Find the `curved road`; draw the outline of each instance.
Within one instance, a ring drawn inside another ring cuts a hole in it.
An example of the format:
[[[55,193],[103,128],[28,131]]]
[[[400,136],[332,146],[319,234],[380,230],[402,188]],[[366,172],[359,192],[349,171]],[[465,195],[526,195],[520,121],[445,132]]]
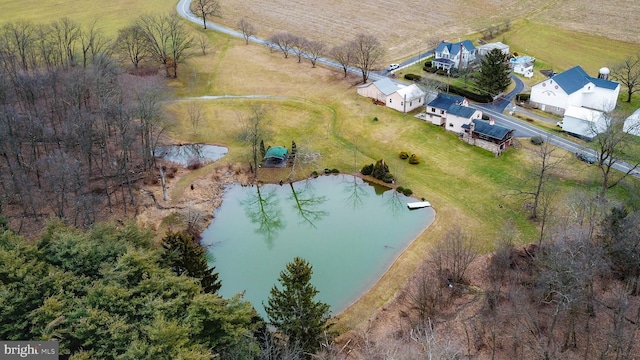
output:
[[[517,76],[512,74],[511,77],[516,83],[516,88],[501,99],[490,104],[470,104],[471,107],[479,109],[493,117],[497,124],[507,127],[515,129],[518,137],[524,137],[539,136],[554,145],[565,149],[573,153],[583,152],[598,156],[595,151],[571,141],[555,135],[502,113],[518,93],[522,91],[524,85]],[[194,15],[191,11],[189,7],[192,0],[180,0],[176,7],[178,14],[184,18],[192,22],[202,26],[202,19]],[[235,30],[207,21],[207,28],[236,37],[244,39],[243,34]],[[326,58],[319,58],[317,62],[326,66],[337,69],[342,70],[342,66],[334,60]],[[636,167],[625,162],[617,161],[612,167],[623,172],[629,172]],[[374,81],[386,77],[386,71],[381,73],[371,72],[369,78]],[[267,45],[267,40],[252,36],[249,41],[262,45]],[[423,56],[419,55],[402,63],[402,67],[419,60],[420,61]],[[357,74],[361,70],[350,67],[349,72]],[[640,172],[636,171],[630,173],[636,177],[640,177]],[[426,51],[424,55],[428,55],[430,51]]]

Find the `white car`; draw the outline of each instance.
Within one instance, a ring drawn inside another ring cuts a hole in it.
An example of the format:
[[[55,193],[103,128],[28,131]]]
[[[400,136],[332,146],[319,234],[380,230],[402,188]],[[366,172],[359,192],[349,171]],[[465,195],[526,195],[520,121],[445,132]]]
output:
[[[395,64],[390,64],[387,68],[386,70],[389,72],[395,70],[399,68],[400,66],[401,65],[397,64],[393,63]]]

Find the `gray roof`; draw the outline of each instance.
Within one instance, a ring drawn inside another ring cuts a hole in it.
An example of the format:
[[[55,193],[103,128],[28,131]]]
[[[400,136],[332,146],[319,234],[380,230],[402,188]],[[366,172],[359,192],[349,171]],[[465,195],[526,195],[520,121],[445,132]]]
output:
[[[386,95],[390,95],[398,90],[398,85],[388,78],[383,78],[379,80],[378,80],[373,83],[380,91]]]
[[[579,65],[556,75],[551,78],[553,80],[568,94],[572,94],[582,88],[588,83],[592,83],[597,87],[614,90],[620,85],[616,82],[590,77]]]
[[[461,45],[468,51],[472,52],[476,49],[472,42],[469,40],[463,40],[463,41],[455,43],[441,42],[436,49],[436,53],[440,53],[441,52],[446,48],[450,54],[454,55],[458,54]]]
[[[464,100],[464,98],[460,96],[447,94],[443,93],[439,93],[435,99],[428,103],[427,105],[435,108],[447,110],[453,105],[461,105]]]
[[[505,138],[509,133],[515,131],[514,129],[511,129],[497,125],[490,125],[488,121],[480,120],[472,120],[475,128],[474,132],[496,139],[501,140]],[[468,128],[468,125],[465,125],[464,128]]]
[[[476,111],[475,109],[469,107],[458,105],[453,105],[448,108],[448,113],[451,114],[468,119],[472,117]]]

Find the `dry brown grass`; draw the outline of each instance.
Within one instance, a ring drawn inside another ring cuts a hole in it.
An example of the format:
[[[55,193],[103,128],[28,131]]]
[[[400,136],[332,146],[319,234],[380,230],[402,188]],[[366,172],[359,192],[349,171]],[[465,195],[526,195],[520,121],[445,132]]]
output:
[[[259,36],[265,38],[274,33],[281,31],[291,32],[311,39],[323,41],[331,45],[337,45],[354,38],[357,33],[374,34],[387,50],[387,61],[400,59],[415,55],[426,48],[428,39],[433,38],[455,40],[493,25],[503,24],[506,18],[512,21],[525,18],[563,28],[640,44],[640,35],[635,31],[640,13],[640,4],[621,0],[585,2],[581,0],[557,1],[559,0],[505,2],[500,0],[442,1],[405,0],[391,3],[384,0],[359,1],[265,0],[222,0],[223,18],[219,21],[233,28],[239,18],[244,17],[257,26]]]

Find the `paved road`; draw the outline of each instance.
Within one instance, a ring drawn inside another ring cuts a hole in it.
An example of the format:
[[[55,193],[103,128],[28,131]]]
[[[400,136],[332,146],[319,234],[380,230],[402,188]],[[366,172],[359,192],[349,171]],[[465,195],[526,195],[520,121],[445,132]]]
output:
[[[512,101],[515,96],[522,91],[524,85],[513,73],[511,77],[516,83],[516,88],[502,99],[490,104],[473,104],[470,106],[481,110],[494,118],[496,124],[515,129],[515,133],[517,137],[524,137],[539,136],[552,144],[563,148],[571,152],[576,153],[580,152],[587,153],[597,156],[597,152],[571,141],[547,132],[527,123],[506,115],[502,113],[507,107],[512,105]],[[192,0],[180,0],[176,8],[179,15],[190,21],[202,26],[202,20],[190,11],[189,6]],[[244,38],[242,33],[232,29],[207,21],[207,28],[240,38]],[[433,50],[429,50],[400,64],[403,67],[425,59],[433,53]],[[334,60],[326,58],[319,58],[317,62],[326,66],[337,69],[342,70],[342,66]],[[613,167],[618,170],[625,172],[629,171],[632,167],[631,165],[623,162],[617,162]],[[388,76],[386,70],[378,73],[374,72],[370,73],[369,79],[375,81]],[[250,41],[262,45],[267,45],[267,41],[263,39],[251,36]],[[361,73],[359,69],[351,67],[347,70],[351,73],[360,75]],[[640,172],[636,171],[633,176],[640,177]]]

